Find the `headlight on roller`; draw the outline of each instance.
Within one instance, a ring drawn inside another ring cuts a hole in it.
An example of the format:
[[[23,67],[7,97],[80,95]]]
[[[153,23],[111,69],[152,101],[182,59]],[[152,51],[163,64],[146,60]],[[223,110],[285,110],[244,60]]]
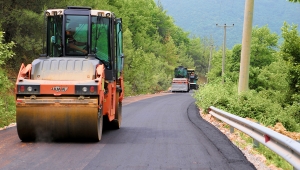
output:
[[[87,87],[83,87],[82,90],[83,92],[87,92]]]
[[[30,85],[28,88],[27,86],[27,91],[30,92],[32,91],[32,87]]]

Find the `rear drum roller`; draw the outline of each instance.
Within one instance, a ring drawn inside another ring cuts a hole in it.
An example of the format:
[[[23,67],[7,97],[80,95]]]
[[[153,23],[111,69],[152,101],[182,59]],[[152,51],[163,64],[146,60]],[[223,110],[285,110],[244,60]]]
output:
[[[97,141],[101,140],[102,135],[103,117],[102,113],[102,109],[99,110],[97,105],[27,105],[25,106],[17,106],[16,118],[17,122],[17,129],[19,137],[22,141],[38,140],[39,141],[66,140],[74,139],[77,140],[88,140]]]

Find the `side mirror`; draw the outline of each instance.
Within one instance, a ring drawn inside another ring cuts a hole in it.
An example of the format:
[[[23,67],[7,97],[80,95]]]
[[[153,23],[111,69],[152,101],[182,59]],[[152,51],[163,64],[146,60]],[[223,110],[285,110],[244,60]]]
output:
[[[41,54],[38,56],[43,57],[47,57],[47,54]]]

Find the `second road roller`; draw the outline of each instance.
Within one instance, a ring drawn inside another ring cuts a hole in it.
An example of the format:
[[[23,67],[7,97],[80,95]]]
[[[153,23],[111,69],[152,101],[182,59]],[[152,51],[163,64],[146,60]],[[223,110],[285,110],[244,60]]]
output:
[[[15,86],[16,104],[16,115],[17,131],[19,138],[23,141],[43,140],[78,139],[101,141],[103,125],[104,124],[116,129],[120,128],[122,119],[122,101],[124,97],[123,69],[124,61],[123,49],[122,18],[117,18],[113,12],[104,10],[97,10],[86,7],[69,6],[65,9],[49,9],[45,11],[46,31],[46,45],[45,52],[31,63],[26,65],[23,63],[20,68]],[[102,123],[105,121],[109,123]]]

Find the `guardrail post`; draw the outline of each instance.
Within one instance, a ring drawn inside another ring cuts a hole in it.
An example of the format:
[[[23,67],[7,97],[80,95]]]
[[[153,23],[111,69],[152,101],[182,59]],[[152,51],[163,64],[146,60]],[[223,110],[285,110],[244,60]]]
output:
[[[259,148],[260,143],[256,140],[253,138],[253,147],[255,148]],[[259,124],[261,123],[257,122],[255,122]]]
[[[231,134],[234,133],[234,127],[232,126],[230,126],[230,132]]]
[[[253,141],[253,147],[255,148],[259,148],[260,143],[256,140],[254,138]]]

